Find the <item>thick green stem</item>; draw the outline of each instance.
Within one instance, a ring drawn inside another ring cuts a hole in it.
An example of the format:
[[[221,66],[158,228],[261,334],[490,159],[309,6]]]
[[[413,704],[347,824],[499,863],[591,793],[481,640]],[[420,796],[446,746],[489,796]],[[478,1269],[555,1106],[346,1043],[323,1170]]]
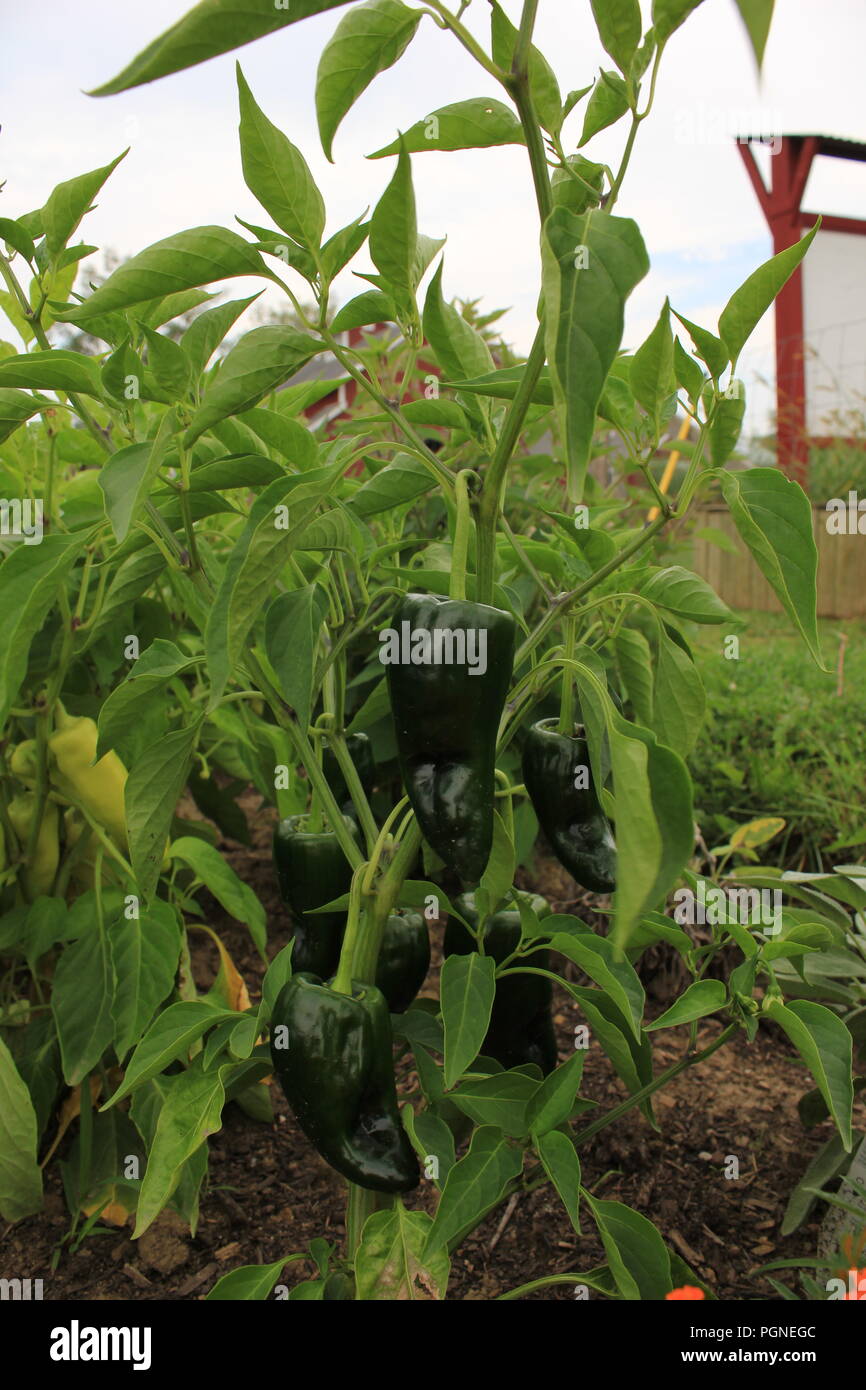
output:
[[[495,452],[486,473],[479,504],[476,532],[477,548],[477,581],[476,596],[479,602],[492,603],[495,574],[495,544],[500,512],[501,500],[507,469],[523,427],[528,410],[545,361],[545,332],[543,321],[539,327],[521,377],[518,389],[504,420]]]
[[[574,717],[575,695],[573,678],[570,668],[566,665],[563,672],[558,732],[567,737],[572,737],[574,732]],[[576,644],[577,618],[571,617],[565,621],[565,640],[564,655],[567,661],[573,660]]]
[[[469,542],[472,522],[469,489],[470,470],[462,470],[458,475],[456,481],[456,515],[449,589],[449,596],[453,599],[465,600],[466,596],[466,576]]]

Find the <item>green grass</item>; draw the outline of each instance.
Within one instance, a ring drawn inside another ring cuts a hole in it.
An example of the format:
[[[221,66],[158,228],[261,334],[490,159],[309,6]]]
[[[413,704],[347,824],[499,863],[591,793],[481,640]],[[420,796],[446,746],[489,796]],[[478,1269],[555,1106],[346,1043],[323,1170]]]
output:
[[[734,826],[761,815],[783,816],[787,828],[764,851],[764,861],[812,869],[851,859],[866,845],[866,801],[862,792],[866,767],[866,721],[863,716],[863,693],[866,688],[866,621],[819,621],[822,653],[830,674],[820,671],[786,617],[767,613],[740,613],[739,660],[724,658],[725,629],[704,627],[693,635],[693,650],[707,693],[707,718],[689,763],[695,787],[696,818],[709,845],[722,842]],[[846,634],[842,696],[837,695],[837,664],[842,634]]]

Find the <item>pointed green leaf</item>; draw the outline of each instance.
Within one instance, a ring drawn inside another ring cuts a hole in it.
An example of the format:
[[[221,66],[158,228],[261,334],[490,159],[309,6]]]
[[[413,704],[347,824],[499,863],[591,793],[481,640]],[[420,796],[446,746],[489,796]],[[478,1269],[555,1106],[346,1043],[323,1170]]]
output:
[[[810,231],[791,246],[771,258],[757,269],[731,297],[719,318],[719,332],[732,361],[735,365],[744,345],[785,284],[798,267],[813,241],[820,224],[819,218]]]
[[[597,406],[622,338],[625,300],[650,267],[638,226],[630,219],[617,218],[594,209],[580,217],[563,208],[555,208],[545,223],[542,238],[542,263],[547,353],[568,465],[570,499],[580,501],[591,447]]]
[[[822,666],[817,627],[817,551],[813,534],[811,505],[801,486],[775,469],[757,468],[738,473],[723,472],[720,479],[723,493],[739,533],[797,629],[805,641],[816,663]]]
[[[407,154],[491,147],[512,144],[525,144],[525,136],[521,124],[509,107],[492,98],[474,98],[440,107],[412,126],[396,140],[372,153],[369,158],[376,159],[396,154],[403,148]]]
[[[55,314],[57,321],[84,324],[99,316],[145,302],[185,288],[197,287],[237,276],[260,276],[273,279],[258,251],[234,232],[218,226],[205,226],[181,232],[157,242],[119,266],[87,300]]]
[[[322,148],[331,162],[333,138],[343,118],[377,74],[392,66],[400,57],[414,36],[421,18],[421,10],[410,10],[398,0],[369,0],[364,4],[358,5],[341,19],[334,34],[323,50],[319,62],[316,84],[316,108]]]
[[[118,76],[88,94],[95,96],[111,95],[196,65],[309,17],[344,5],[351,0],[291,0],[288,5],[261,4],[261,0],[202,0],[147,46]]]
[[[244,178],[248,188],[282,230],[306,247],[318,250],[325,224],[325,209],[323,200],[303,155],[264,114],[257,104],[238,64],[236,68],[240,108],[240,142]]]

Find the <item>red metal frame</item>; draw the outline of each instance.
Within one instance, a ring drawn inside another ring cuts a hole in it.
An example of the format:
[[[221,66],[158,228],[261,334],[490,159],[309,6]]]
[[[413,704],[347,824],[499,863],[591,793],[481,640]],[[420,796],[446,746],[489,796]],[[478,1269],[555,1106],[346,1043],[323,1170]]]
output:
[[[771,159],[770,188],[765,186],[751,148],[751,137],[741,137],[737,145],[772,235],[775,255],[799,241],[801,229],[813,225],[818,215],[805,212],[800,205],[815,156],[820,154],[866,161],[866,144],[817,135],[788,135],[779,137],[780,149]],[[780,293],[775,304],[778,460],[786,474],[802,484],[806,482],[810,442],[806,426],[805,357],[802,276],[798,267]],[[822,229],[866,235],[866,220],[834,216],[822,216]]]

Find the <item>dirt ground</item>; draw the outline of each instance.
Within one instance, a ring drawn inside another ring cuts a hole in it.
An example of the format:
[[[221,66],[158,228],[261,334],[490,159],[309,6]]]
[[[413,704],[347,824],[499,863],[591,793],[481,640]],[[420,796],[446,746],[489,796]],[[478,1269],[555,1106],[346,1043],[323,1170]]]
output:
[[[763,1028],[752,1045],[742,1035],[655,1095],[659,1133],[635,1109],[581,1150],[584,1184],[597,1195],[627,1203],[652,1219],[667,1240],[723,1300],[749,1301],[776,1297],[753,1269],[773,1259],[815,1255],[816,1221],[784,1240],[778,1232],[788,1195],[830,1130],[829,1123],[807,1133],[798,1119],[797,1100],[812,1084],[783,1035]],[[70,1225],[55,1161],[46,1172],[46,1207],[41,1214],[0,1230],[0,1276],[43,1279],[45,1300],[193,1300],[203,1298],[221,1275],[241,1264],[268,1262],[304,1249],[317,1235],[341,1245],[344,1239],[344,1183],[317,1156],[297,1128],[277,1086],[272,1088],[274,1124],[253,1121],[233,1103],[225,1110],[223,1130],[210,1140],[210,1168],[195,1237],[173,1213],[165,1212],[138,1242],[131,1241],[128,1227],[87,1239],[75,1255],[64,1253],[53,1273],[50,1255]],[[552,1188],[546,1187],[499,1207],[453,1256],[448,1298],[491,1301],[504,1292],[547,1274],[588,1271],[605,1258],[590,1216],[582,1214],[582,1239],[573,1230]],[[256,812],[256,845],[250,850],[226,841],[222,850],[269,908],[269,952],[274,955],[288,940],[289,925],[272,880],[268,824]],[[211,902],[207,918],[226,944],[256,1000],[263,969],[246,932]],[[581,1092],[607,1110],[624,1098],[624,1089],[597,1044],[590,1045]],[[659,953],[644,974],[650,1016],[659,1016],[681,984],[675,960]],[[575,886],[555,863],[541,859],[536,883],[559,909],[592,915],[567,895]],[[573,1048],[574,1027],[585,1020],[562,990],[556,992],[555,1020],[562,1058]],[[194,974],[206,989],[216,974],[216,950],[202,933],[195,933]],[[656,1070],[677,1059],[684,1044],[680,1031],[653,1034]],[[541,1301],[572,1299],[568,1285],[543,1289],[529,1297]],[[290,1266],[283,1277],[291,1285],[314,1274],[311,1261]],[[423,992],[434,995],[442,928],[435,930],[433,967]],[[721,1026],[711,1020],[700,1030],[699,1047],[711,1041]],[[406,1204],[430,1209],[432,1198],[421,1187]],[[731,1154],[739,1160],[739,1177],[725,1177]],[[857,1122],[866,1128],[866,1106],[860,1101]]]

